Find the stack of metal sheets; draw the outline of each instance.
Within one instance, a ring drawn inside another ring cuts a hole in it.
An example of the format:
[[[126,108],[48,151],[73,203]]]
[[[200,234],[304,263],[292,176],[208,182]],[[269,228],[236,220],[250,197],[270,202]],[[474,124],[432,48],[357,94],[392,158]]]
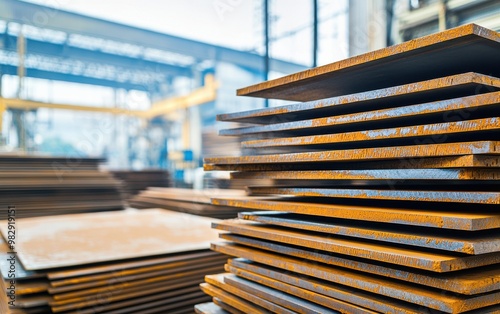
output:
[[[205,170],[231,170],[234,178],[282,180],[279,185],[250,187],[249,191],[256,197],[220,197],[213,200],[214,204],[239,207],[245,210],[237,219],[214,223],[214,228],[223,231],[220,237],[230,242],[212,244],[213,250],[236,257],[227,261],[226,273],[207,276],[202,288],[214,301],[197,307],[199,313],[500,313],[500,34],[475,25],[467,25],[458,28],[239,90],[240,95],[296,100],[304,102],[286,106],[222,115],[219,120],[254,124],[246,127],[220,131],[224,135],[242,136],[245,156],[211,158],[205,159]]]
[[[241,209],[231,206],[218,206],[211,204],[211,198],[218,197],[240,197],[248,195],[244,190],[214,189],[197,190],[177,188],[160,188],[152,187],[138,194],[129,201],[131,207],[142,209],[147,208],[162,208],[202,216],[216,218],[220,219],[235,218]]]
[[[180,213],[154,209],[141,211],[126,211],[31,218],[16,220],[12,229],[8,221],[0,221],[0,228],[5,240],[1,243],[0,268],[5,281],[3,287],[9,297],[12,313],[192,313],[194,305],[211,299],[198,288],[205,274],[223,271],[224,255],[209,250],[211,241],[216,240],[217,232],[209,227],[216,220]],[[15,242],[8,242],[14,236]],[[16,229],[16,234],[8,232]]]
[[[113,176],[124,183],[124,191],[127,197],[127,198],[132,197],[142,191],[150,187],[167,187],[172,186],[172,180],[169,172],[165,170],[153,170],[131,171],[121,171],[115,170],[110,172],[114,175]]]
[[[122,184],[110,174],[98,170],[101,159],[75,158],[33,157],[29,156],[0,155],[0,219],[7,219],[7,208],[15,206],[17,218],[98,211],[118,210],[123,209],[124,205],[121,192]]]

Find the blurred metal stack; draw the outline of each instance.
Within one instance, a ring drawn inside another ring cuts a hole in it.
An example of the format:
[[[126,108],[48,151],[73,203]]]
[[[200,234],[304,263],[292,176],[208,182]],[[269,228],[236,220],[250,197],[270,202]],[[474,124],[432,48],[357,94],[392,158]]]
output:
[[[201,289],[214,298],[212,303],[197,306],[198,313],[268,313],[500,313],[500,186],[500,34],[475,25],[468,25],[239,90],[237,94],[242,95],[303,101],[294,105],[223,115],[218,118],[224,121],[253,123],[252,126],[220,131],[224,135],[243,136],[244,156],[209,158],[205,160],[205,170],[235,171],[232,178],[283,180],[281,185],[249,187],[254,198],[223,197],[213,200],[214,204],[239,207],[257,212],[240,213],[239,219],[214,223],[215,228],[224,232],[219,237],[230,241],[211,245],[214,250],[235,257],[227,261],[226,273],[208,276]]]
[[[169,172],[165,170],[157,169],[159,170],[149,170],[133,171],[117,170],[111,171],[112,175],[116,178],[124,183],[124,192],[126,195],[127,199],[136,195],[141,191],[146,189],[149,187],[167,187],[172,186],[172,179]]]
[[[217,239],[217,231],[210,229],[211,219],[162,210],[126,211],[20,219],[15,222],[16,240],[14,244],[8,241],[10,235],[7,221],[0,221],[0,228],[5,241],[1,242],[0,268],[5,283],[2,290],[13,304],[12,313],[175,313],[193,313],[195,304],[210,300],[198,287],[205,274],[222,271],[224,255],[209,250],[210,242]],[[16,262],[10,262],[13,255]],[[13,298],[10,288],[15,291]],[[12,244],[16,253],[12,253]]]
[[[8,206],[16,207],[16,214],[17,218],[98,211],[119,210],[124,208],[122,197],[122,184],[110,174],[106,172],[99,171],[99,164],[103,160],[88,158],[67,158],[0,155],[0,219],[6,219]]]
[[[152,187],[138,194],[129,201],[131,207],[142,209],[149,208],[164,208],[170,210],[182,212],[200,216],[222,219],[233,218],[237,217],[238,211],[241,209],[231,206],[217,206],[211,204],[211,198],[218,197],[239,197],[246,196],[246,192],[242,190],[209,189],[199,190],[176,188],[160,188]]]

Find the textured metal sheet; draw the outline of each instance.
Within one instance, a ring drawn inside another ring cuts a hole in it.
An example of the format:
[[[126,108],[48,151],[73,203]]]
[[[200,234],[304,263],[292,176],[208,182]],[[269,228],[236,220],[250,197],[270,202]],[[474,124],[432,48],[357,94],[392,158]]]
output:
[[[240,292],[239,295],[243,295],[244,297],[239,296],[228,292],[224,289],[220,288],[222,287],[226,288],[228,286],[223,283],[215,280],[206,279],[215,284],[205,283],[200,284],[202,291],[215,298],[217,298],[237,309],[246,313],[267,314],[272,313],[258,305],[258,303],[254,302],[257,298],[251,296],[243,292]],[[213,278],[214,274],[210,277]]]
[[[240,289],[267,299],[272,302],[285,306],[300,313],[331,313],[332,311],[336,313],[368,313],[372,314],[377,312],[352,304],[304,289],[268,278],[259,278],[247,276],[236,276],[233,267],[227,265],[227,269],[234,273],[231,275],[225,275],[224,279],[226,283]],[[291,301],[287,300],[292,296]],[[318,305],[322,307],[314,306]]]
[[[394,208],[361,206],[326,204],[294,201],[294,198],[274,199],[248,198],[222,199],[213,199],[214,204],[229,204],[233,206],[246,209],[285,212],[343,219],[359,221],[367,221],[405,225],[472,231],[484,230],[500,228],[500,216],[494,212],[487,213],[475,211],[471,212],[461,211],[459,212],[453,211],[454,206],[447,206],[443,205],[438,208],[431,207],[427,209],[421,209],[417,211],[404,208]]]
[[[500,180],[500,169],[368,169],[366,170],[330,170],[308,171],[278,171],[256,172],[235,172],[231,173],[231,178],[242,179],[268,179],[291,180],[448,180]]]
[[[214,303],[210,302],[208,303],[197,304],[194,308],[197,314],[225,314],[229,313]]]
[[[268,133],[307,135],[348,132],[365,130],[384,129],[390,129],[392,132],[381,133],[389,135],[395,132],[392,128],[397,127],[404,127],[422,124],[428,124],[449,122],[479,118],[486,112],[490,113],[490,117],[494,116],[494,112],[498,109],[500,101],[500,92],[494,92],[485,94],[428,103],[424,103],[387,109],[375,109],[370,111],[334,116],[329,116],[308,120],[278,123],[273,124],[221,130],[220,135],[236,136],[257,134],[273,135]],[[376,131],[358,133],[358,138],[370,139],[378,135]],[[406,128],[401,134],[405,131],[411,134]],[[437,132],[438,127],[434,127]]]
[[[352,198],[358,199],[411,201],[438,202],[445,202],[492,205],[500,204],[500,192],[480,192],[462,191],[458,192],[452,191],[415,191],[393,190],[350,189],[334,189],[312,188],[285,188],[263,187],[251,187],[249,189],[253,195],[290,195],[312,197]],[[489,210],[496,210],[492,206]]]
[[[383,243],[374,243],[370,241],[329,237],[316,233],[281,228],[240,220],[228,220],[218,223],[214,223],[214,228],[240,235],[281,243],[316,249],[334,254],[339,254],[382,262],[435,272],[448,272],[461,270],[500,263],[500,253],[495,253],[472,256],[448,252],[427,251],[413,247],[399,246]]]
[[[290,256],[304,259],[305,257],[312,263],[322,263],[334,266],[372,274],[448,291],[461,294],[469,295],[473,295],[500,290],[500,275],[498,272],[498,265],[471,269],[466,271],[447,273],[433,273],[423,272],[402,267],[397,265],[389,267],[385,264],[379,263],[375,261],[362,261],[359,259],[332,255],[328,253],[289,245],[236,235],[228,234],[221,234],[221,238],[235,242],[233,243],[214,243],[213,248],[218,251],[232,256],[248,258],[253,254],[258,254],[262,252],[269,252],[283,256]]]
[[[314,152],[251,156],[231,157],[217,157],[205,159],[205,164],[222,165],[227,165],[231,167],[235,165],[256,164],[270,164],[289,163],[312,162],[332,162],[374,160],[399,159],[403,165],[406,158],[442,157],[449,156],[472,155],[496,155],[500,154],[500,142],[483,141],[473,142],[443,144],[421,145],[404,146],[340,150],[335,150]]]
[[[385,225],[365,223],[361,225],[356,222],[342,221],[311,216],[282,213],[240,213],[239,218],[246,220],[255,221],[260,223],[298,229],[325,233],[337,236],[357,238],[432,249],[478,255],[500,251],[500,239],[497,231],[493,231],[486,234],[470,234],[470,232],[454,233],[447,231],[424,228],[426,229],[406,227],[403,228],[391,225],[383,224]]]
[[[217,239],[217,232],[210,228],[210,223],[215,220],[196,216],[162,210],[146,210],[60,216],[24,219],[16,221],[16,227],[22,231],[18,236],[17,250],[19,258],[26,269],[31,270],[46,269],[124,259],[205,249],[209,247],[210,241]],[[0,224],[0,228],[5,237],[7,224]],[[183,234],[182,238],[177,236]]]
[[[250,148],[254,151],[260,152],[270,150],[295,150],[318,149],[349,147],[375,147],[421,143],[459,142],[471,140],[483,137],[495,138],[493,134],[483,135],[487,132],[497,131],[497,134],[500,129],[500,118],[487,118],[474,120],[445,123],[429,124],[424,124],[406,127],[388,128],[382,128],[378,125],[376,130],[372,130],[344,133],[304,136],[257,140],[247,141],[242,143],[242,148]]]
[[[376,90],[364,91],[359,93],[323,99],[315,101],[294,104],[218,115],[217,120],[224,121],[242,122],[262,124],[297,121],[352,112],[366,111],[375,108],[390,108],[418,102],[428,102],[467,96],[487,92],[494,92],[500,87],[500,83],[498,78],[476,73],[464,73],[410,84],[394,86]]]
[[[382,88],[470,71],[475,71],[481,73],[489,73],[494,76],[500,76],[500,70],[492,68],[492,64],[500,63],[498,51],[500,44],[500,35],[494,31],[472,24],[459,27],[360,55],[351,58],[251,86],[238,90],[237,95],[304,101],[312,100]]]
[[[247,314],[243,312],[223,302],[219,299],[217,298],[213,298],[213,303],[214,303],[223,309],[232,314]]]
[[[335,305],[338,306],[338,310],[334,310],[325,306],[318,301],[320,298],[323,302],[321,303],[326,303],[325,298],[317,297],[315,299],[313,294],[303,295],[300,297],[295,296],[293,293],[280,291],[245,279],[240,278],[232,274],[224,274],[224,280],[227,284],[243,291],[245,291],[261,298],[289,309],[297,313],[302,313],[306,314],[311,313],[323,314],[332,313],[343,313],[339,312],[349,306],[340,302],[335,302]],[[357,313],[375,313],[358,307],[350,306],[350,309],[357,308]],[[328,300],[330,305],[335,301]]]
[[[312,277],[357,289],[369,292],[445,312],[450,313],[458,313],[481,308],[497,304],[500,297],[500,292],[496,292],[474,296],[467,296],[444,293],[439,290],[417,285],[411,285],[406,282],[393,280],[372,275],[372,274],[356,272],[342,268],[337,268],[309,261],[303,258],[293,258],[285,257],[277,254],[258,252],[260,253],[253,252],[246,259],[259,263],[258,267],[265,268],[270,266],[287,271]]]
[[[389,298],[383,298],[355,289],[344,286],[337,285],[301,275],[298,276],[286,271],[286,273],[275,268],[270,268],[263,269],[249,263],[241,263],[237,260],[230,260],[226,268],[232,273],[245,279],[288,293],[295,295],[333,309],[337,309],[343,313],[373,313],[371,310],[381,313],[422,313],[422,308],[417,307],[407,303],[402,302],[398,302]],[[225,280],[230,284],[232,280]]]
[[[343,162],[339,163],[331,162],[326,163],[310,161],[294,163],[243,164],[228,164],[222,165],[208,164],[204,164],[205,171],[219,170],[246,171],[283,171],[306,170],[342,170],[365,169],[413,169],[420,168],[424,169],[439,168],[500,168],[500,157],[496,156],[480,155],[466,155],[464,156],[436,157],[422,158],[403,157],[396,160],[383,161],[379,160],[375,161],[369,161],[359,160],[355,162]]]

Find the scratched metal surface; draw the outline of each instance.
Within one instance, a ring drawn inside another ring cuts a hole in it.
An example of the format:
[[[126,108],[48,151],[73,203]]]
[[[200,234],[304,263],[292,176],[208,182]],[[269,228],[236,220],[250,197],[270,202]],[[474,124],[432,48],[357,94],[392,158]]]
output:
[[[372,108],[368,111],[335,116],[326,116],[309,120],[277,123],[273,124],[221,130],[219,135],[234,136],[239,136],[265,133],[266,136],[273,136],[273,133],[296,135],[312,135],[330,133],[350,132],[362,130],[381,129],[414,125],[439,123],[475,119],[488,116],[493,118],[500,102],[500,92],[494,92],[485,94],[427,103],[422,103],[401,107],[385,109]],[[458,114],[462,111],[467,113],[466,117]]]
[[[235,219],[214,223],[214,228],[239,235],[282,243],[311,248],[335,254],[339,254],[418,269],[434,272],[449,272],[468,269],[475,267],[485,266],[500,263],[500,252],[478,255],[469,255],[460,253],[426,250],[417,247],[401,246],[388,243],[375,242],[352,238],[345,238],[329,236],[325,238],[324,234],[306,231],[283,228],[247,221]]]
[[[331,303],[332,308],[340,310],[344,313],[356,313],[360,312],[369,313],[377,312],[375,313],[422,313],[422,308],[420,308],[408,303],[398,302],[392,299],[378,296],[344,286],[336,285],[308,277],[295,275],[290,272],[286,273],[271,267],[265,269],[257,267],[249,263],[242,263],[238,260],[230,260],[227,269],[232,273],[243,278],[266,286],[310,300],[328,307]],[[355,304],[360,306],[352,306]]]
[[[119,212],[71,215],[23,219],[16,222],[17,228],[22,231],[18,236],[17,253],[24,267],[28,270],[48,269],[133,258],[206,249],[211,241],[217,238],[217,232],[210,228],[211,219],[163,210],[144,210],[142,211],[125,211]],[[0,228],[4,237],[7,233],[7,224],[1,224]]]
[[[500,228],[500,216],[494,212],[487,213],[476,210],[471,212],[464,211],[456,212],[453,211],[454,206],[446,207],[442,205],[438,208],[433,207],[424,209],[411,210],[411,208],[397,207],[395,208],[353,205],[331,204],[324,204],[312,201],[304,202],[300,202],[295,198],[272,199],[253,198],[217,199],[213,200],[214,204],[231,204],[231,206],[257,211],[261,210],[293,213],[358,221],[367,221],[405,225],[438,228],[458,230],[476,231]]]
[[[468,296],[445,293],[443,291],[417,285],[411,285],[406,282],[402,281],[393,280],[376,276],[366,273],[354,272],[344,268],[338,268],[318,263],[313,263],[302,258],[292,258],[270,253],[258,253],[253,252],[254,254],[245,258],[254,262],[259,263],[259,267],[264,268],[269,266],[331,282],[338,284],[392,298],[449,313],[456,313],[485,307],[498,304],[500,292],[495,292],[473,296]]]
[[[431,124],[424,124],[407,127],[389,128],[384,128],[378,125],[376,130],[305,136],[277,138],[273,139],[255,140],[242,142],[242,147],[253,153],[264,153],[278,151],[277,152],[315,150],[333,148],[361,148],[387,146],[410,145],[421,142],[438,143],[444,142],[448,143],[457,142],[472,141],[475,139],[492,139],[500,137],[498,132],[500,129],[500,118],[487,118],[474,120],[445,123]]]
[[[221,238],[233,242],[221,243],[214,243],[212,248],[216,250],[232,256],[248,258],[252,254],[259,254],[259,252],[266,252],[305,259],[313,263],[322,263],[337,267],[349,269],[395,279],[465,295],[473,295],[500,290],[500,275],[498,272],[498,264],[485,267],[475,268],[469,270],[446,273],[430,273],[408,268],[398,265],[391,265],[390,267],[383,263],[378,263],[375,261],[364,261],[358,258],[342,256],[305,248],[231,234],[221,234]]]
[[[280,290],[265,286],[261,284],[238,277],[233,274],[224,274],[224,280],[228,285],[257,296],[270,302],[284,307],[297,313],[317,313],[315,314],[340,313],[345,312],[346,309],[359,313],[368,313],[373,314],[376,313],[356,306],[346,304],[330,298],[318,296],[305,292],[299,296],[289,291],[284,292]],[[326,302],[329,306],[325,306]],[[334,306],[337,308],[332,308]]]
[[[231,178],[240,179],[268,179],[291,180],[466,180],[496,180],[500,179],[500,169],[458,169],[380,169],[352,170],[329,170],[307,171],[286,171],[246,172],[235,172],[231,173]]]
[[[480,141],[476,142],[454,143],[389,147],[359,149],[341,150],[335,150],[315,152],[282,154],[251,156],[231,157],[223,157],[205,158],[205,165],[225,165],[229,168],[234,167],[234,165],[296,163],[305,162],[330,162],[374,160],[397,159],[403,164],[406,158],[442,157],[449,156],[472,155],[500,155],[500,142],[492,141]]]
[[[385,108],[396,107],[417,102],[429,102],[497,91],[500,86],[499,78],[470,72],[419,82],[389,87],[377,90],[363,91],[359,93],[323,99],[314,101],[261,109],[217,115],[217,120],[221,121],[263,124],[297,121],[335,115],[369,110],[375,108]]]
[[[344,221],[301,215],[282,213],[276,213],[272,214],[266,213],[240,213],[239,218],[246,220],[255,221],[260,223],[302,230],[306,230],[325,233],[332,234],[334,238],[338,236],[345,237],[350,237],[426,248],[477,255],[496,252],[500,252],[500,238],[498,238],[498,230],[486,233],[472,234],[469,232],[455,232],[438,230],[427,228],[416,228],[396,226],[385,224],[372,224],[368,223],[361,225],[355,222]]]
[[[482,192],[462,191],[458,192],[452,191],[418,191],[396,190],[349,189],[306,188],[253,187],[249,187],[249,191],[255,195],[290,195],[308,197],[322,197],[343,198],[387,200],[428,202],[459,203],[491,205],[500,205],[500,192]],[[489,206],[482,209],[489,209],[493,211],[498,210],[498,207]]]
[[[439,168],[437,169],[456,168],[488,168],[492,169],[500,167],[500,156],[476,155],[466,155],[464,156],[432,157],[420,158],[405,157],[393,160],[379,160],[375,161],[361,160],[354,162],[345,161],[341,162],[309,162],[287,163],[251,164],[228,164],[222,165],[208,164],[204,164],[204,171],[224,170],[241,171],[285,171],[308,170],[339,170],[372,169],[414,169],[418,168],[427,169]]]
[[[240,290],[234,288],[226,284],[222,276],[224,274],[218,274],[216,275],[207,275],[205,278],[206,283],[200,285],[201,289],[206,293],[221,300],[226,303],[246,313],[272,313],[267,309],[272,306],[270,303],[257,297]],[[272,309],[282,311],[285,313],[292,313],[283,308],[277,306]]]
[[[500,63],[498,51],[500,44],[500,35],[496,32],[473,24],[469,24],[385,48],[319,67],[237,90],[238,95],[302,101],[306,101],[371,90],[471,71],[476,71],[480,73],[489,73],[494,76],[500,76],[500,71],[490,65]]]
[[[208,302],[206,303],[198,304],[195,306],[195,310],[197,314],[225,314],[229,313],[214,303],[212,302]]]

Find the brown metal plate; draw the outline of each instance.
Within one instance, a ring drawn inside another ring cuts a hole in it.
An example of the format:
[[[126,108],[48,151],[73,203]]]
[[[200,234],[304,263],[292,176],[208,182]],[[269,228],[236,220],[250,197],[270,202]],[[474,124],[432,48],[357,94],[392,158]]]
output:
[[[335,285],[330,282],[323,281],[301,275],[296,275],[290,272],[284,272],[276,268],[267,267],[266,269],[260,268],[250,263],[241,263],[237,260],[230,260],[226,268],[232,273],[247,280],[279,290],[286,293],[292,294],[330,308],[339,310],[343,313],[373,313],[372,311],[379,313],[422,313],[422,308],[417,307],[405,302],[399,302],[389,298],[381,297],[375,294],[367,293],[361,290],[353,289],[346,286]],[[231,280],[225,280],[231,285]]]
[[[493,77],[470,72],[420,82],[388,87],[376,90],[364,91],[355,94],[345,95],[301,103],[218,115],[217,120],[222,121],[242,122],[260,124],[265,124],[296,121],[356,112],[385,108],[398,107],[403,105],[443,100],[488,92],[495,92],[500,85],[499,79]]]
[[[326,252],[321,252],[289,245],[236,235],[228,234],[221,234],[221,238],[235,242],[233,243],[216,243],[212,245],[214,249],[228,255],[244,257],[254,253],[267,252],[300,258],[307,258],[309,261],[322,263],[334,266],[372,274],[435,288],[460,294],[473,295],[500,290],[500,275],[498,271],[499,264],[450,273],[433,273],[425,272],[396,265],[388,267],[387,264],[379,263],[375,261],[364,261],[358,258],[333,255]]]
[[[143,257],[204,249],[209,247],[209,243],[217,238],[217,232],[210,228],[212,219],[163,210],[144,210],[142,211],[130,211],[60,216],[23,219],[16,222],[16,227],[21,231],[18,236],[17,250],[19,258],[26,269],[31,270],[47,269],[132,258]],[[0,228],[4,236],[7,234],[7,223],[0,223]]]
[[[300,203],[299,198],[284,198],[280,199],[272,198],[267,199],[254,197],[247,198],[225,199],[213,199],[214,204],[231,204],[230,206],[259,211],[260,210],[284,212],[342,219],[346,219],[358,221],[367,221],[416,226],[460,230],[476,231],[500,228],[500,216],[493,212],[486,213],[477,211],[471,212],[458,211],[453,211],[454,207],[450,206],[447,212],[444,207],[436,208],[420,209],[416,211],[409,208],[399,208],[377,207],[316,203],[309,201]]]
[[[493,253],[474,256],[450,252],[428,251],[414,247],[398,246],[387,243],[377,243],[356,239],[327,237],[319,233],[295,230],[240,220],[227,220],[219,223],[214,223],[214,227],[221,230],[244,236],[314,249],[327,252],[360,258],[439,273],[457,271],[500,263],[500,253]]]
[[[500,35],[493,31],[473,24],[469,24],[378,50],[326,65],[251,86],[238,90],[237,95],[304,101],[313,100],[403,84],[470,71],[500,76],[500,70],[494,69],[491,64],[500,64],[498,51],[500,44]]]
[[[239,218],[246,220],[255,221],[260,223],[302,230],[306,230],[324,233],[342,237],[357,238],[403,245],[414,246],[445,251],[456,252],[476,255],[496,252],[500,252],[500,239],[498,235],[499,230],[493,230],[487,233],[456,232],[440,229],[403,227],[395,225],[367,223],[360,224],[359,222],[333,219],[322,217],[284,213],[268,212],[256,212],[252,213],[240,213]]]
[[[252,298],[247,299],[239,297],[220,288],[224,283],[222,282],[216,286],[208,283],[204,283],[200,284],[202,291],[211,296],[219,299],[233,307],[245,313],[268,314],[270,312],[254,303],[253,302]]]

